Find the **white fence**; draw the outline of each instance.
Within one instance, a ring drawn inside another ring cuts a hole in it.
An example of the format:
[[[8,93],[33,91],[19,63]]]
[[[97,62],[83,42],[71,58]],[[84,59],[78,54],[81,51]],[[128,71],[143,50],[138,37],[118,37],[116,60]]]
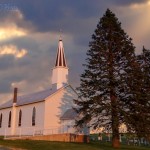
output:
[[[20,127],[15,129],[13,133],[12,130],[7,128],[6,130],[5,128],[5,138],[16,137],[30,136],[34,136],[47,135],[57,134],[70,133],[75,133],[75,129],[73,127],[67,126],[60,126],[62,127],[48,128],[44,129],[39,127],[34,127],[36,128],[30,127],[26,127],[22,128]]]

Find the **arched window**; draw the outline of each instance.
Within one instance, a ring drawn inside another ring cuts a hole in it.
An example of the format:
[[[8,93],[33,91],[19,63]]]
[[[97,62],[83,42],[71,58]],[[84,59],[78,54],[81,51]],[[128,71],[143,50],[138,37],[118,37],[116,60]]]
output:
[[[20,109],[19,114],[18,126],[21,126],[22,115],[22,111]]]
[[[9,114],[8,127],[11,127],[11,112],[10,110]]]
[[[2,114],[1,112],[0,119],[0,129],[2,126]]]
[[[36,112],[36,110],[34,106],[32,114],[32,126],[35,126]]]

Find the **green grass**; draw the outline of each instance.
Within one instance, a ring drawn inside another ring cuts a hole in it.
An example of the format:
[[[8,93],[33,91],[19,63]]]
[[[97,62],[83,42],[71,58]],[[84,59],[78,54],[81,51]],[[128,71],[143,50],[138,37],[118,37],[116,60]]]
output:
[[[12,141],[10,140],[6,140],[0,139],[0,145],[6,146],[8,147],[12,147],[25,149],[30,150],[113,150],[113,147],[112,149],[111,144],[107,143],[93,142],[87,144],[83,143],[70,143],[58,142],[40,141],[22,140],[16,140]],[[149,150],[150,148],[150,147],[146,147],[128,146],[121,146],[120,150]]]

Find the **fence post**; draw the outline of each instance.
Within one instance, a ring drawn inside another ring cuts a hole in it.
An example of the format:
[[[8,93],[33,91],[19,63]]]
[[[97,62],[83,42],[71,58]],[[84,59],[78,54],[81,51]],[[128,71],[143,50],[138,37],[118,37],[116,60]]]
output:
[[[6,138],[6,127],[5,130],[5,134],[4,138]]]
[[[33,137],[35,134],[35,127],[33,130]]]
[[[122,136],[120,132],[119,137],[121,143],[122,141]]]
[[[21,127],[19,130],[19,137],[21,137]]]

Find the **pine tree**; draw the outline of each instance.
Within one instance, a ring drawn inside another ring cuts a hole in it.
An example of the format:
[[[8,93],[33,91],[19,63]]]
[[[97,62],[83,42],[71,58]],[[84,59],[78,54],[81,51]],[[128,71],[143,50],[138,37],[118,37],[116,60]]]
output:
[[[126,83],[127,78],[126,77],[129,72],[132,73],[132,68],[135,61],[135,56],[134,52],[135,48],[131,41],[131,39],[124,31],[121,27],[121,23],[120,23],[115,15],[108,8],[104,16],[100,20],[95,31],[95,32],[92,36],[92,40],[89,44],[89,50],[87,51],[87,55],[86,64],[84,64],[85,69],[81,77],[81,83],[79,89],[78,87],[79,93],[79,99],[74,102],[79,106],[78,111],[81,117],[82,118],[76,121],[76,125],[79,126],[86,124],[95,128],[104,127],[112,131],[112,147],[118,148],[120,144],[119,141],[119,126],[124,120],[124,113],[123,109],[124,101],[123,101],[126,96],[125,92],[128,90],[128,86]]]
[[[143,132],[143,136],[147,138],[150,142],[150,50],[148,50],[143,47],[143,53],[138,57],[140,61],[141,69],[143,73],[143,88],[144,94],[142,99],[142,103],[143,102],[145,103],[141,106],[145,107],[143,109],[143,115],[142,117],[144,121],[143,125],[145,130],[140,132]]]
[[[134,95],[130,101],[126,105],[129,109],[127,110],[131,110],[127,113],[130,119],[127,121],[127,125],[128,125],[130,130],[136,133],[139,138],[144,137],[150,140],[149,137],[150,139],[150,50],[146,50],[143,46],[143,53],[137,56],[137,60],[139,64],[138,69],[137,67],[136,73],[134,77],[134,80],[132,80],[132,85],[133,83],[134,87],[132,87],[132,93],[134,93]]]

